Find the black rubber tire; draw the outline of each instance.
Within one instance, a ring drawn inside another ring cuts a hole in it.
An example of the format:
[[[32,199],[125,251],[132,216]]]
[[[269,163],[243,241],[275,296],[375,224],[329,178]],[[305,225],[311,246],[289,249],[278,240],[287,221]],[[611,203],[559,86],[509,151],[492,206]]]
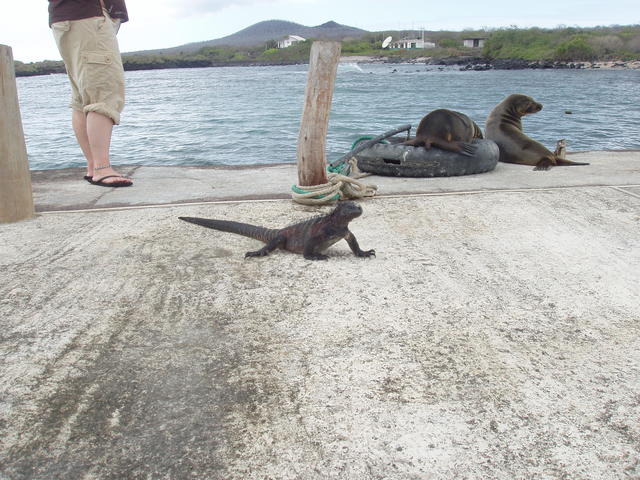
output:
[[[435,148],[426,149],[422,147],[388,144],[376,144],[357,154],[358,164],[359,169],[365,172],[386,176],[409,177],[443,177],[476,174],[491,171],[496,167],[499,157],[499,150],[497,144],[491,140],[483,139],[474,139],[472,144],[477,148],[473,156],[467,156]]]

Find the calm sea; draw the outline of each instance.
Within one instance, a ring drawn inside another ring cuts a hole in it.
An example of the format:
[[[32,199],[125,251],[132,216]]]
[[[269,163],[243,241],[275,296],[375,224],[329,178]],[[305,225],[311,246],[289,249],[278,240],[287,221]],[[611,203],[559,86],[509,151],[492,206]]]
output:
[[[338,70],[327,141],[327,157],[330,162],[349,151],[353,141],[363,135],[378,134],[405,123],[417,126],[422,116],[435,108],[448,108],[466,113],[482,127],[490,110],[509,93],[525,93],[544,104],[544,110],[523,120],[525,132],[552,149],[558,139],[566,138],[569,151],[603,149],[640,149],[640,71],[582,70],[540,70],[463,72],[455,68],[440,69],[423,65],[341,64]],[[275,67],[237,67],[126,72],[127,102],[120,126],[114,129],[112,160],[114,164],[171,165],[240,165],[294,162],[307,73],[307,65]],[[65,74],[18,79],[20,103],[31,169],[53,169],[82,166],[84,162],[70,129],[69,88]]]

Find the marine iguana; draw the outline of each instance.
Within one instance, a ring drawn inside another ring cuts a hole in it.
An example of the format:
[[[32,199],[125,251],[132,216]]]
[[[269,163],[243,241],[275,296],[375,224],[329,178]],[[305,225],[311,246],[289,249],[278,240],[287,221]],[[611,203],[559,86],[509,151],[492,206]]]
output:
[[[305,258],[311,260],[323,260],[329,257],[321,253],[335,243],[342,239],[346,240],[350,248],[356,256],[361,257],[375,256],[375,250],[362,251],[355,237],[348,228],[349,222],[362,214],[362,208],[357,204],[351,201],[339,202],[337,206],[330,214],[313,217],[307,220],[287,226],[281,229],[271,229],[239,222],[191,217],[177,217],[181,220],[222,231],[243,235],[267,243],[264,247],[256,251],[250,251],[245,254],[245,258],[250,257],[265,256],[270,252],[278,248],[297,253],[302,253]]]

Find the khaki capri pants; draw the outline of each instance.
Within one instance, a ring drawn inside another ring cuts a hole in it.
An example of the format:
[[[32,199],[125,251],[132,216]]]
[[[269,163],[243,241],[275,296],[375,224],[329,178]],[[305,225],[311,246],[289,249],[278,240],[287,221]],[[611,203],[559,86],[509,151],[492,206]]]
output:
[[[72,90],[71,108],[85,113],[96,112],[111,118],[115,124],[120,124],[120,114],[124,108],[125,88],[123,65],[116,36],[118,25],[105,13],[103,17],[95,17],[79,20],[56,22],[51,26],[55,40],[66,67]]]

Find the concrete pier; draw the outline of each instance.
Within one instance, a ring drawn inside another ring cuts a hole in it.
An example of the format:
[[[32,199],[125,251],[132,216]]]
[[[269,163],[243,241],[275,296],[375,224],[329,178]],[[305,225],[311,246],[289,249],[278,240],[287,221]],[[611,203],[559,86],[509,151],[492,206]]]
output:
[[[360,202],[365,213],[350,225],[362,248],[377,250],[375,259],[356,259],[343,241],[329,249],[330,260],[315,263],[281,250],[263,258],[243,259],[244,252],[260,247],[257,241],[180,222],[178,215],[223,218],[276,227],[328,210],[293,204],[288,191],[297,178],[295,164],[250,168],[118,167],[134,179],[134,187],[117,189],[92,186],[82,180],[83,170],[32,172],[37,218],[0,227],[0,479],[327,479],[599,479],[640,479],[640,152],[585,152],[568,157],[592,165],[537,172],[526,166],[499,164],[494,172],[465,177],[426,179],[368,177],[362,180],[379,185],[380,196]]]

